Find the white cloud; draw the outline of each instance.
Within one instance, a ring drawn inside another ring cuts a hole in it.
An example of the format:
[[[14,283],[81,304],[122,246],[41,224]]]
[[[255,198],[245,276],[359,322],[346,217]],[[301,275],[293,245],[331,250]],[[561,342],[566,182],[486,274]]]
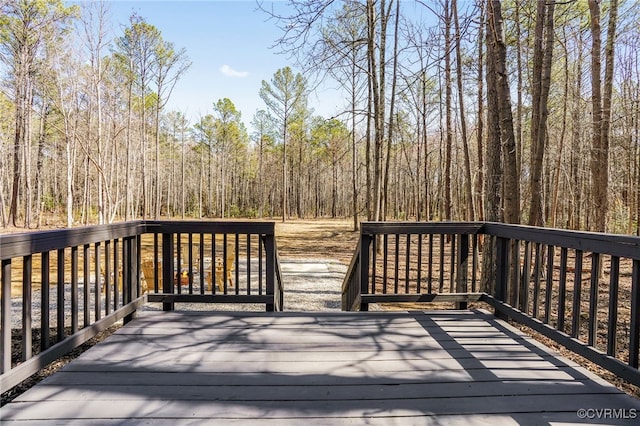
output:
[[[246,77],[250,74],[246,71],[239,71],[235,70],[230,66],[226,64],[222,65],[219,69],[222,74],[229,77],[241,78]]]

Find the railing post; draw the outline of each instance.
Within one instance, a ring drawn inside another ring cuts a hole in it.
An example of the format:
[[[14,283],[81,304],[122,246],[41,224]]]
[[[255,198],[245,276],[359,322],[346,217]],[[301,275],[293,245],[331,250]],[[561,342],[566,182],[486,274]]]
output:
[[[373,239],[377,236],[362,234],[361,238],[360,259],[358,272],[360,277],[360,295],[364,294],[368,294],[369,275],[370,249]],[[368,311],[368,303],[364,303],[360,302],[360,311]]]
[[[172,294],[174,291],[174,287],[173,283],[174,279],[173,246],[173,234],[166,232],[162,234],[162,261],[163,265],[162,269],[163,279],[163,293],[168,294]],[[163,302],[163,311],[174,311],[174,303],[170,302]]]
[[[78,264],[78,246],[72,246],[71,249],[71,334],[75,334],[78,330],[79,319],[78,310]]]
[[[0,373],[8,372],[11,368],[11,357],[12,353],[11,334],[11,259],[3,259],[1,262],[2,269],[1,274],[1,280],[2,304],[0,320],[0,325],[2,337]]]
[[[135,279],[136,285],[135,298],[142,296],[141,277],[141,266],[142,244],[141,240],[142,238],[140,234],[135,237],[135,251],[136,249],[135,258]]]
[[[32,296],[32,266],[33,262],[31,254],[23,257],[22,298],[22,360],[25,361],[32,357],[32,307],[33,303]]]
[[[47,349],[50,343],[50,308],[49,304],[50,298],[50,252],[43,252],[41,259],[41,340],[41,352]],[[98,295],[96,295],[96,299],[98,299]]]
[[[64,287],[65,269],[65,249],[57,249],[57,298],[56,321],[56,333],[58,342],[65,338],[65,291]]]
[[[639,365],[640,337],[640,260],[634,259],[633,263],[632,276],[631,303],[630,335],[629,348],[629,365],[637,369]]]
[[[505,303],[508,296],[509,263],[509,240],[501,237],[496,237],[496,271],[495,298],[504,303]],[[499,317],[503,316],[496,310],[495,314]]]
[[[460,241],[458,249],[458,258],[456,292],[459,293],[468,293],[468,281],[467,277],[468,273],[469,240],[469,234],[460,234]],[[469,307],[465,300],[464,302],[456,302],[456,309],[465,310]]]
[[[128,304],[136,298],[136,283],[138,279],[137,258],[138,254],[137,245],[137,237],[128,237],[123,240],[124,251],[123,286],[123,305]],[[134,314],[131,314],[124,317],[123,321],[125,324],[129,322],[134,318]]]
[[[265,235],[264,239],[266,262],[266,294],[273,297],[273,303],[266,304],[266,311],[271,312],[275,311],[275,278],[276,274],[275,267],[275,244],[274,235]]]

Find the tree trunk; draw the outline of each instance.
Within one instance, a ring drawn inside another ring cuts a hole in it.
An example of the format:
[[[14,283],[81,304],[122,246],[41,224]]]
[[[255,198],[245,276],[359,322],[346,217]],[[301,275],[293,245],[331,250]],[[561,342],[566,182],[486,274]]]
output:
[[[15,227],[17,227],[18,209],[18,200],[20,192],[20,183],[22,179],[22,150],[24,146],[26,96],[24,92],[27,84],[27,76],[24,69],[25,53],[21,51],[22,55],[20,62],[23,66],[18,68],[16,72],[15,93],[15,125],[13,154],[13,177],[9,213],[9,221]]]
[[[611,120],[611,108],[613,96],[614,63],[615,55],[615,45],[618,5],[618,0],[612,0],[610,5],[606,47],[605,48],[605,70],[604,95],[602,113],[601,143],[602,155],[600,163],[600,169],[601,175],[599,179],[601,186],[601,198],[598,205],[602,207],[598,209],[599,213],[596,219],[596,223],[600,232],[606,232],[606,222],[608,207],[607,194],[608,196],[608,183],[609,177],[608,170]]]
[[[478,71],[477,78],[478,90],[477,103],[478,107],[477,112],[477,138],[478,176],[476,188],[477,197],[477,218],[481,221],[485,219],[484,202],[485,195],[484,180],[485,173],[484,162],[484,150],[483,146],[484,130],[484,99],[483,95],[484,87],[484,73],[483,50],[485,41],[484,38],[485,6],[484,0],[479,0],[479,8],[478,47]]]
[[[452,220],[451,174],[452,154],[453,134],[452,113],[452,93],[451,70],[451,19],[449,9],[449,2],[444,2],[444,18],[445,22],[444,47],[445,73],[445,145],[444,196],[444,220]]]
[[[394,130],[394,112],[397,81],[398,67],[398,40],[400,8],[399,7],[400,1],[396,0],[396,10],[394,36],[393,67],[389,117],[389,123],[387,137],[387,145],[386,160],[384,176],[383,199],[384,204],[382,217],[384,221],[387,219],[389,171],[390,164],[391,150],[393,142]],[[384,91],[380,96],[384,98]],[[391,1],[389,7],[390,9],[393,1]]]
[[[127,106],[127,114],[126,137],[126,152],[125,175],[125,190],[126,196],[125,219],[127,221],[132,219],[133,215],[133,190],[134,184],[132,181],[132,166],[133,162],[132,155],[132,142],[131,138],[133,118],[133,83],[132,81],[128,83]]]
[[[554,3],[538,2],[538,8],[536,22],[534,52],[533,89],[531,145],[531,179],[530,183],[531,201],[529,217],[529,225],[540,226],[544,224],[542,200],[542,170],[547,142],[546,137],[547,132],[548,100],[550,85],[554,35]],[[543,37],[546,43],[543,48]]]
[[[496,74],[497,54],[493,27],[494,17],[489,8],[487,12],[486,53],[487,122],[486,164],[485,197],[485,220],[495,222],[502,221],[502,171],[500,129],[500,119],[498,109],[497,81]],[[481,286],[481,291],[492,294],[497,271],[494,244],[490,243],[483,246],[483,262]]]
[[[561,168],[561,162],[563,158],[563,150],[565,141],[567,122],[567,118],[569,111],[568,105],[569,95],[569,54],[565,43],[564,46],[564,58],[563,62],[564,68],[564,83],[562,99],[562,122],[559,140],[558,143],[558,149],[556,163],[554,168],[553,189],[551,216],[551,226],[555,228],[557,225],[558,204]],[[563,26],[563,32],[564,38],[566,41],[566,30]],[[566,227],[566,223],[562,227]]]
[[[32,113],[33,103],[33,84],[30,80],[27,89],[27,108],[25,112],[25,120],[24,145],[24,184],[25,188],[24,201],[25,209],[24,228],[30,228],[32,219],[32,183],[31,160],[31,147],[32,143],[31,132]]]
[[[495,44],[495,68],[499,115],[500,119],[500,135],[504,172],[504,222],[509,223],[519,223],[520,202],[519,179],[516,164],[516,152],[508,77],[506,65],[506,46],[503,38],[501,4],[500,0],[491,0],[490,5],[491,11],[490,16],[492,32],[492,38]]]
[[[35,179],[36,191],[36,200],[35,205],[36,209],[35,214],[36,226],[40,228],[42,220],[43,210],[42,206],[43,202],[42,198],[43,194],[43,185],[42,178],[44,163],[44,156],[47,126],[48,113],[49,109],[47,103],[43,100],[41,108],[41,116],[39,133],[36,166],[36,174]]]
[[[460,26],[458,14],[457,0],[452,0],[453,18],[455,28],[457,81],[458,91],[459,109],[462,139],[464,155],[464,166],[465,178],[464,185],[466,202],[465,217],[467,221],[473,221],[475,217],[472,186],[471,170],[469,146],[468,142],[464,98],[463,75],[462,69],[461,40]]]
[[[369,59],[370,77],[369,77],[372,84],[373,104],[374,155],[373,174],[373,220],[377,221],[381,220],[382,187],[382,152],[384,141],[385,104],[384,100],[385,76],[386,25],[385,8],[385,0],[380,0],[380,16],[378,16],[380,23],[380,37],[379,46],[376,50],[376,24],[375,1],[367,0],[368,30],[368,47],[367,51]],[[379,55],[379,60],[376,60],[376,51]]]
[[[155,201],[153,211],[154,219],[157,220],[160,218],[161,212],[161,192],[162,186],[160,180],[160,108],[160,98],[158,100],[155,111],[155,181]]]
[[[371,140],[372,116],[373,112],[372,108],[373,98],[373,90],[372,79],[370,76],[367,80],[367,111],[366,120],[365,143],[365,160],[366,182],[365,204],[366,216],[368,221],[373,221],[372,197],[373,193],[372,174],[372,169],[371,160],[372,156],[371,149]],[[372,72],[371,64],[369,47],[368,45],[367,58],[368,75],[371,76]]]
[[[351,77],[351,125],[352,165],[352,204],[353,226],[353,231],[357,231],[359,228],[358,213],[358,204],[357,163],[356,128],[356,74],[357,70],[355,46],[352,45]]]
[[[282,197],[281,201],[282,207],[282,222],[285,223],[287,218],[287,193],[288,189],[287,178],[287,124],[288,126],[287,118],[285,118],[283,128],[283,144],[282,167]]]
[[[611,104],[614,64],[614,46],[616,30],[618,0],[612,0],[610,6],[605,55],[605,67],[604,96],[602,96],[601,79],[601,43],[600,6],[598,0],[589,0],[590,20],[590,25],[592,40],[592,70],[591,74],[592,84],[593,132],[592,140],[591,161],[592,186],[594,219],[592,226],[594,231],[604,232],[606,228],[606,222],[608,207],[608,169],[609,147],[609,135],[611,115]]]
[[[516,106],[515,129],[516,159],[516,165],[519,176],[522,172],[523,142],[522,144],[523,134],[522,128],[523,110],[523,102],[522,98],[523,92],[523,72],[524,68],[522,62],[522,40],[521,17],[520,13],[523,2],[517,1],[514,4],[515,36],[516,70],[517,87],[516,92]],[[544,1],[539,1],[537,5],[544,4]]]

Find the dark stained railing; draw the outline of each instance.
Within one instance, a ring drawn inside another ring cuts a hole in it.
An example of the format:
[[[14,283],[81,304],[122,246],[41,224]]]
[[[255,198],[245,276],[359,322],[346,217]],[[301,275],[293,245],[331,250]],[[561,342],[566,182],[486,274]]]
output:
[[[479,284],[478,249],[478,232],[482,225],[474,223],[447,224],[443,223],[400,223],[386,222],[374,223],[366,222],[361,225],[360,240],[343,286],[343,310],[368,310],[369,303],[430,302],[455,302],[459,308],[464,308],[469,301],[477,301],[481,294],[477,292]]]
[[[120,320],[129,321],[139,307],[148,302],[163,302],[164,309],[172,309],[175,303],[191,302],[208,303],[263,303],[267,310],[282,310],[283,292],[276,247],[273,222],[210,222],[134,221],[109,225],[5,235],[0,235],[1,287],[0,298],[0,388],[4,392]]]
[[[343,285],[343,310],[367,310],[370,303],[433,302],[455,303],[459,309],[471,302],[484,302],[495,308],[496,314],[526,325],[636,385],[640,385],[638,369],[640,338],[640,238],[491,223],[447,223],[362,223],[360,240]],[[110,225],[0,236],[1,283],[0,302],[0,387],[5,391],[117,321],[131,319],[137,308],[147,302],[161,302],[165,310],[173,309],[175,303],[261,303],[269,310],[283,310],[283,289],[272,222],[184,222],[138,221]],[[19,347],[19,356],[12,359],[13,347]],[[35,347],[36,336],[41,343]]]
[[[202,303],[248,303],[265,304],[267,311],[282,310],[282,285],[275,241],[273,222],[160,222],[146,221],[146,231],[152,235],[153,245],[141,262],[153,265],[167,265],[154,270],[163,272],[155,274],[153,268],[142,268],[151,291],[148,297],[149,302],[162,302],[165,310],[171,310],[175,302]]]
[[[368,223],[362,224],[360,241],[343,284],[343,310],[368,310],[369,303],[428,302],[455,302],[458,308],[464,308],[467,302],[480,301],[491,305],[499,316],[511,319],[533,329],[634,384],[640,385],[639,360],[640,332],[640,238],[636,237],[492,223]]]

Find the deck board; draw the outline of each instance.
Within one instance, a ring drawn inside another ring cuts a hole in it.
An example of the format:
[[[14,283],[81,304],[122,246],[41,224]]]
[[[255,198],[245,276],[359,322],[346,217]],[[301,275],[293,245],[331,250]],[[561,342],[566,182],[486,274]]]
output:
[[[0,410],[1,422],[27,424],[207,424],[317,424],[524,424],[583,423],[576,413],[581,408],[621,410],[617,413],[640,413],[640,401],[629,396],[487,313],[445,311],[441,312],[299,313],[242,313],[148,312]],[[629,418],[593,419],[604,424],[629,424]]]

